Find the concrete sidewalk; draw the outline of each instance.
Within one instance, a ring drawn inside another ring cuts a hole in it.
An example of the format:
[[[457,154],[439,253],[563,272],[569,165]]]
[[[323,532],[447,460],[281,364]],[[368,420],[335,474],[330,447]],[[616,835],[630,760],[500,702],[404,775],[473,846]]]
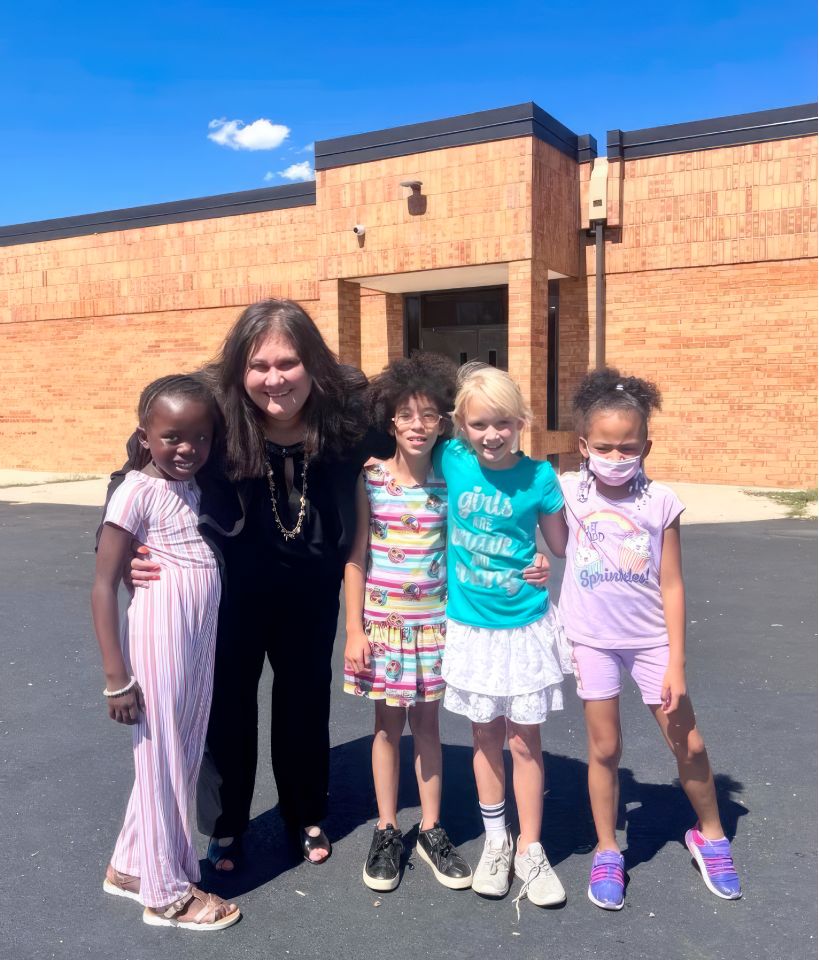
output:
[[[746,495],[742,487],[712,484],[674,483],[667,484],[687,507],[682,517],[682,524],[707,523],[723,523],[780,519],[788,516],[789,508],[761,497]],[[73,479],[78,475],[40,473],[3,469],[0,473],[0,501],[21,503],[43,503],[84,506],[100,506],[104,504],[108,477],[89,479]],[[814,502],[807,510],[806,516],[817,517],[817,506]]]

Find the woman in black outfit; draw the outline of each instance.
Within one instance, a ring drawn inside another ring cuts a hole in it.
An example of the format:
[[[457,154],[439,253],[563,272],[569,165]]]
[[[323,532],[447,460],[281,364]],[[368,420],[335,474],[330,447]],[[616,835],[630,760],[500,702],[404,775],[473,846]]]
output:
[[[309,861],[320,864],[330,855],[332,846],[319,826],[327,811],[331,661],[344,567],[355,529],[355,485],[364,463],[372,456],[387,458],[394,452],[394,440],[368,429],[365,397],[366,379],[359,370],[339,364],[308,314],[294,301],[267,299],[246,309],[228,334],[218,359],[205,373],[213,379],[227,421],[226,462],[223,470],[205,468],[196,476],[202,489],[199,528],[221,561],[224,579],[207,750],[220,778],[217,816],[208,855],[218,870],[233,870],[241,854],[241,837],[247,828],[257,763],[257,692],[265,655],[273,668],[271,754],[282,816]],[[132,574],[134,581],[154,579],[160,569],[149,561],[134,559]]]

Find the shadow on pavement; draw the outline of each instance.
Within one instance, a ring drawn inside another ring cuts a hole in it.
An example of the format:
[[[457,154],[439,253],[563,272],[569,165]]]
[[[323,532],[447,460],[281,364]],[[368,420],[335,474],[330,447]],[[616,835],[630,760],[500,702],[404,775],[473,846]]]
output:
[[[617,829],[626,831],[627,847],[624,851],[627,870],[650,860],[668,843],[684,844],[684,833],[694,825],[694,812],[678,781],[666,784],[640,783],[629,768],[620,767],[620,802]],[[589,851],[597,844],[587,789],[587,763],[573,758],[543,752],[546,777],[542,842],[553,867],[575,854]],[[276,805],[252,820],[245,836],[245,859],[240,875],[227,879],[205,859],[200,861],[205,888],[225,897],[235,897],[258,888],[301,863],[300,854],[294,854]],[[333,844],[378,818],[371,776],[371,735],[331,748],[330,812],[323,825]],[[443,744],[444,785],[441,820],[454,844],[458,847],[483,835],[473,774],[471,747]],[[724,774],[716,774],[715,783],[723,826],[729,840],[734,838],[739,818],[750,811],[732,798],[743,791],[743,784]],[[402,740],[398,810],[420,807],[414,768],[411,736],[404,736]],[[518,823],[513,793],[511,756],[505,751],[508,815],[514,833]],[[408,848],[417,839],[417,826],[405,831]]]

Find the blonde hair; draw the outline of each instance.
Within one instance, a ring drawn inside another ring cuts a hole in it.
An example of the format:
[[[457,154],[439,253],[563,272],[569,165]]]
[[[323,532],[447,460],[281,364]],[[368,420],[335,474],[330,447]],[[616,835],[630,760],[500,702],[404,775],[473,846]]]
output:
[[[457,432],[462,433],[467,417],[468,407],[471,399],[478,397],[484,401],[493,409],[514,419],[523,421],[522,430],[530,426],[533,420],[533,412],[524,399],[519,387],[507,373],[491,366],[476,364],[469,369],[463,369],[459,376],[458,389],[453,410],[451,416]]]

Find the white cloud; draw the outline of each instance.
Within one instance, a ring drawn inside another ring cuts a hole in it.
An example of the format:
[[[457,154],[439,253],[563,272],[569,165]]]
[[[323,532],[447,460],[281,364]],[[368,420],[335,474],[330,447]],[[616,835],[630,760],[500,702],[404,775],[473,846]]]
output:
[[[311,142],[301,149],[296,151],[297,153],[314,152],[315,146],[314,142]]]
[[[228,121],[224,118],[211,121],[208,126],[213,131],[206,136],[219,145],[228,147],[234,150],[246,149],[251,151],[273,149],[279,147],[288,136],[291,129],[281,124],[274,124],[266,119],[260,119],[246,126],[241,120]]]
[[[282,171],[279,171],[277,175],[292,182],[299,181],[308,182],[316,179],[316,173],[309,161],[306,160],[299,163],[294,163]],[[273,179],[275,174],[269,173],[265,176],[265,180]]]
[[[266,182],[275,179],[276,175],[272,172],[267,172],[263,178]]]

